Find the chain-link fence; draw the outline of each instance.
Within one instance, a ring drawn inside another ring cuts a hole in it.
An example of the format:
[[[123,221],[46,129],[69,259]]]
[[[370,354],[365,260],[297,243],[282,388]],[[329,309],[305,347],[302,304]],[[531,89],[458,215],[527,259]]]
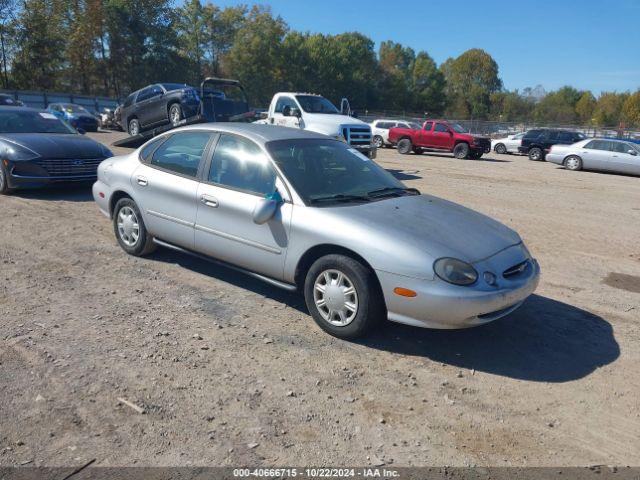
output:
[[[81,105],[91,112],[99,112],[104,108],[115,108],[118,104],[117,99],[106,97],[94,96],[76,95],[64,93],[37,91],[0,90],[0,93],[9,95],[15,100],[22,102],[25,106],[43,109],[52,103],[71,103]]]
[[[446,119],[452,122],[458,123],[470,132],[495,138],[518,133],[537,128],[557,128],[581,132],[590,137],[610,137],[640,140],[640,130],[612,126],[608,127],[599,127],[571,124],[535,122],[531,121],[513,122],[493,121],[476,119]],[[381,111],[377,112],[369,111],[360,112],[356,110],[359,119],[369,123],[377,119],[402,119],[422,123],[428,117],[418,113]]]

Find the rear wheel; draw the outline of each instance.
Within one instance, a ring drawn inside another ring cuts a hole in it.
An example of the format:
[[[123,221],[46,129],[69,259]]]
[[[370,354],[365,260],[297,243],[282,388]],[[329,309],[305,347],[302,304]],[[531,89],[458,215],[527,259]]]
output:
[[[580,157],[574,155],[567,157],[564,161],[564,165],[568,170],[577,171],[581,170],[583,166],[582,165],[582,161]]]
[[[122,198],[117,203],[114,209],[113,220],[114,231],[120,247],[129,254],[136,256],[143,256],[148,254],[155,250],[155,245],[152,237],[147,231],[141,213],[135,202],[130,198]]]
[[[542,149],[537,147],[536,147],[529,149],[529,159],[533,161],[539,161],[544,160],[544,157]]]
[[[404,138],[399,141],[397,145],[397,149],[398,153],[403,154],[409,154],[412,150],[412,144],[411,140],[407,138]]]
[[[314,262],[306,276],[304,290],[306,304],[315,322],[324,330],[334,336],[345,339],[350,339],[362,336],[370,332],[383,317],[385,313],[385,307],[373,272],[356,260],[346,256],[333,254],[322,257]]]
[[[465,159],[469,157],[470,149],[468,144],[466,143],[460,143],[455,146],[455,147],[453,151],[455,158],[461,159]]]
[[[383,148],[384,144],[384,141],[382,137],[378,135],[377,135],[373,137],[373,142],[377,149],[378,148]]]
[[[138,120],[139,119],[133,119],[129,120],[128,125],[128,132],[130,136],[135,136],[139,134],[140,132],[140,124]]]
[[[507,152],[506,146],[504,144],[500,143],[495,146],[494,151],[499,154],[506,154]]]
[[[179,104],[172,104],[169,110],[169,120],[171,124],[171,125],[175,127],[179,125],[179,124],[182,119],[182,112],[181,108]]]

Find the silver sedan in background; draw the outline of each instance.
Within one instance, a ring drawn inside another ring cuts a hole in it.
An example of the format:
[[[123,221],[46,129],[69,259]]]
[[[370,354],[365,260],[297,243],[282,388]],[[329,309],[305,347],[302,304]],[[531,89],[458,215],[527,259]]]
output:
[[[609,139],[586,139],[571,145],[554,145],[546,156],[546,161],[561,165],[570,170],[597,170],[636,175],[640,175],[640,145],[621,140]]]
[[[385,319],[421,327],[462,328],[486,323],[511,313],[537,288],[540,268],[516,232],[490,218],[456,204],[408,188],[384,169],[345,143],[308,131],[268,125],[215,123],[176,129],[157,137],[129,155],[111,158],[100,165],[93,193],[100,210],[112,219],[115,236],[123,249],[131,255],[146,255],[158,244],[220,262],[279,287],[303,292],[310,314],[322,329],[340,338],[355,338],[371,330],[379,320]]]

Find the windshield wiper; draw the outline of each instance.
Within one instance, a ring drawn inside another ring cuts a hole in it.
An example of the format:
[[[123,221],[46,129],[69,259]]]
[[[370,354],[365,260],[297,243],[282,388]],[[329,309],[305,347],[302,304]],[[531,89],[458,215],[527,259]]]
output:
[[[335,202],[347,202],[360,201],[369,202],[370,198],[368,196],[356,195],[352,195],[339,194],[335,195],[314,198],[310,199],[310,203]]]
[[[421,193],[420,191],[414,188],[398,187],[386,187],[379,189],[370,191],[367,195],[370,197],[375,198],[392,195],[401,195],[405,194],[416,195],[420,195]]]

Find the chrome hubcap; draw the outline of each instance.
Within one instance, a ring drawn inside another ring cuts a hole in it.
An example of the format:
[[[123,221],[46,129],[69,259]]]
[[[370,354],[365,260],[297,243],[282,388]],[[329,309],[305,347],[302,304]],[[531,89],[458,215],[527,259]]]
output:
[[[180,114],[178,109],[176,108],[172,108],[171,111],[171,121],[173,125],[177,124],[180,120]]]
[[[353,282],[343,273],[337,270],[326,270],[317,277],[314,284],[314,300],[317,308],[323,319],[335,326],[345,326],[351,323],[354,319],[358,311],[358,297]]]
[[[383,143],[382,138],[378,137],[377,136],[374,140],[374,143],[377,148],[381,148]]]
[[[133,122],[130,126],[130,134],[133,135],[137,135],[138,133],[138,126],[137,122]]]
[[[578,167],[578,163],[577,159],[573,158],[569,158],[567,161],[567,164],[568,168],[572,169],[576,169]]]
[[[137,217],[133,209],[129,207],[123,207],[118,214],[118,232],[121,239],[127,246],[132,247],[136,244],[139,238],[140,229]]]

